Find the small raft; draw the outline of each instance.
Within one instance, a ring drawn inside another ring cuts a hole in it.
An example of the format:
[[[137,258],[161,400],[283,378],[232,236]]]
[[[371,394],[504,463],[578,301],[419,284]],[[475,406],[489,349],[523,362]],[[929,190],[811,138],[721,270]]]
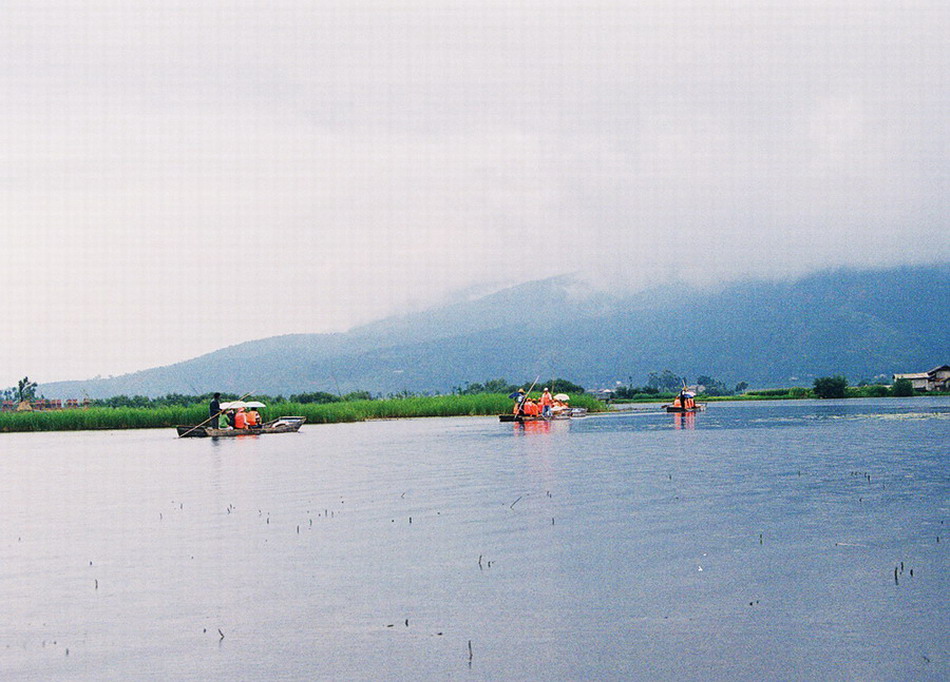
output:
[[[302,416],[284,416],[264,424],[260,427],[243,429],[213,428],[209,426],[186,426],[180,425],[176,426],[179,437],[208,437],[217,438],[297,432],[307,419]]]

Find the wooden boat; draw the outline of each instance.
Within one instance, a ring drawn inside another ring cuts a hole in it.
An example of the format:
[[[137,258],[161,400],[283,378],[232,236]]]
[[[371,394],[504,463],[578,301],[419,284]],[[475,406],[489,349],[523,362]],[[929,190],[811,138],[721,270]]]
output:
[[[684,408],[677,405],[664,405],[666,412],[671,413],[685,414],[686,413],[694,413],[704,411],[707,407],[703,404],[697,404],[692,407]]]
[[[667,413],[671,413],[686,414],[704,411],[706,406],[695,401],[695,392],[686,389],[684,384],[684,388],[672,403],[663,406]]]
[[[519,423],[541,421],[550,421],[553,417],[546,417],[542,415],[518,415],[511,413],[513,414],[503,414],[499,415],[500,422],[517,422]]]
[[[180,425],[176,427],[179,437],[210,437],[215,438],[297,432],[306,420],[304,416],[283,416],[279,418],[265,423],[260,428],[237,429],[215,428],[208,426],[186,426]]]
[[[556,406],[549,416],[539,415],[530,415],[503,414],[499,415],[500,422],[521,422],[519,423],[541,421],[564,420],[574,418],[583,417],[587,415],[587,408],[573,408],[569,407],[557,408]]]
[[[561,393],[554,396],[552,408],[547,415],[541,414],[501,414],[498,419],[502,422],[517,422],[521,423],[528,422],[560,420],[564,420],[587,415],[587,408],[572,408],[568,403],[570,397],[565,394]],[[517,400],[523,400],[525,396],[524,391],[514,392],[507,397]]]

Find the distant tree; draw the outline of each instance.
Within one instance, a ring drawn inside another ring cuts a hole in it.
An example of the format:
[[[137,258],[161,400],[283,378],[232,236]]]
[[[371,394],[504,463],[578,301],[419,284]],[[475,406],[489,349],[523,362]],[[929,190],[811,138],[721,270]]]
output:
[[[296,394],[290,396],[290,401],[295,403],[308,404],[313,403],[324,404],[342,401],[340,397],[326,392],[317,391],[308,393]]]
[[[488,379],[483,383],[466,383],[464,387],[455,387],[452,392],[461,395],[476,395],[486,393],[497,393],[508,394],[517,389],[518,387],[509,383],[505,378]]]
[[[825,399],[838,398],[844,398],[848,384],[847,380],[844,376],[838,375],[828,377],[822,377],[815,379],[813,389],[817,397]]]
[[[735,392],[722,382],[716,379],[706,375],[700,375],[696,381],[697,384],[704,387],[703,393],[710,396],[722,396],[731,395]]]
[[[909,397],[914,395],[915,393],[912,382],[908,379],[898,379],[893,384],[891,388],[891,395],[897,397]]]
[[[498,394],[509,394],[521,388],[527,389],[533,382],[527,382],[522,385],[509,383],[505,378],[488,379],[483,383],[467,383],[463,386],[455,386],[451,392],[461,395],[475,395],[487,393]],[[568,393],[578,394],[584,392],[584,388],[565,379],[555,378],[538,382],[532,392],[539,390],[544,387],[548,387],[552,393]]]
[[[556,378],[551,380],[549,384],[547,384],[552,393],[580,394],[585,392],[585,388],[581,386],[562,378]]]
[[[36,390],[38,386],[37,382],[31,381],[25,375],[18,383],[16,391],[16,398],[18,402],[27,401],[33,401],[36,397]]]
[[[369,400],[373,400],[372,394],[368,391],[354,391],[343,396],[343,401]]]
[[[734,392],[736,394],[740,394],[744,392],[749,388],[749,384],[744,381],[738,383],[735,387]]]
[[[648,386],[658,389],[658,391],[671,392],[679,390],[685,382],[684,379],[676,375],[668,369],[660,373],[651,372],[648,377]]]
[[[636,394],[637,388],[633,386],[625,386],[621,385],[614,389],[614,398],[621,399],[628,399],[632,398]]]
[[[868,397],[884,397],[890,395],[890,389],[889,387],[877,384],[867,384],[864,388],[863,394]]]
[[[618,386],[614,391],[613,397],[619,399],[632,399],[642,397],[654,396],[659,393],[659,389],[649,386],[639,386],[630,385],[626,386]]]

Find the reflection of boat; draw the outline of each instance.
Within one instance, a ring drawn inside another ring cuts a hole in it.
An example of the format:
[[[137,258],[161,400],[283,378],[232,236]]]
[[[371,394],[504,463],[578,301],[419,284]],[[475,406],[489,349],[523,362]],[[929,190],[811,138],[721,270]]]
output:
[[[690,430],[695,429],[695,425],[696,417],[695,412],[688,412],[682,413],[674,413],[673,419],[674,423],[674,429],[680,430],[683,429]]]
[[[297,432],[306,420],[304,416],[284,416],[266,423],[257,428],[236,429],[218,428],[213,428],[209,426],[184,426],[180,425],[176,427],[179,437],[210,437],[214,438],[225,437],[233,437],[249,435],[258,435]]]

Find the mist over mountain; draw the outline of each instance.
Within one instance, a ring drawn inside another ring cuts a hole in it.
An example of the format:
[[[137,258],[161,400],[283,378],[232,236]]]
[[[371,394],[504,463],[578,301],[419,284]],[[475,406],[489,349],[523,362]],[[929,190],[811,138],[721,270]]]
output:
[[[379,321],[338,334],[295,334],[246,342],[180,363],[111,378],[40,384],[40,392],[47,397],[107,397],[120,394],[156,396],[174,392],[196,394],[215,390],[283,395],[316,390],[337,393],[365,390],[378,394],[402,392],[445,392],[467,383],[503,376],[513,382],[560,376],[593,389],[621,382],[645,383],[649,373],[667,369],[692,379],[703,373],[730,384],[745,381],[754,387],[810,385],[815,377],[841,373],[853,382],[899,372],[923,371],[950,361],[950,338],[945,321],[950,293],[950,269],[943,265],[877,270],[840,270],[824,272],[792,281],[746,281],[712,289],[669,285],[627,296],[594,291],[568,276],[531,282],[476,299]]]

